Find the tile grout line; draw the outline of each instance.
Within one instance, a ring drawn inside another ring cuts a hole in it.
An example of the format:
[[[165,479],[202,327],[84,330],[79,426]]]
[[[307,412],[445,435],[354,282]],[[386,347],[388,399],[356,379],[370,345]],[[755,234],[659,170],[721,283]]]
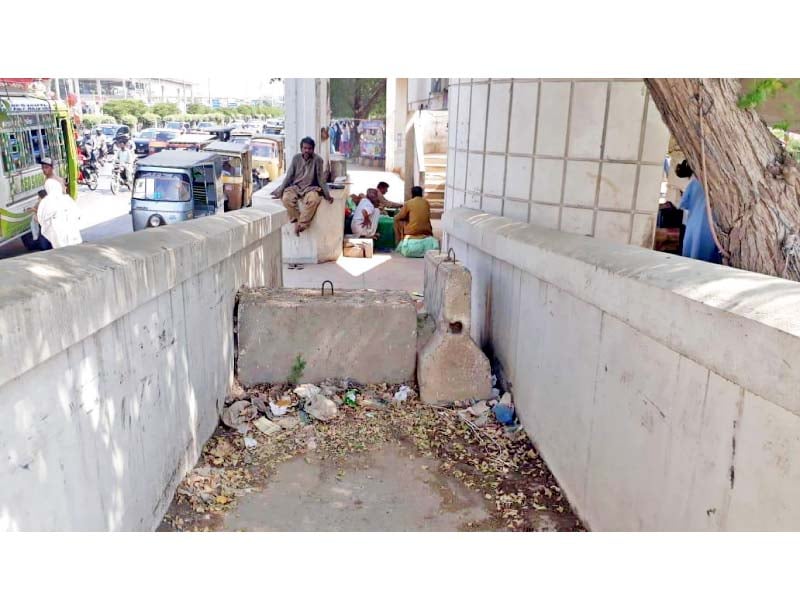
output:
[[[641,166],[641,162],[643,150],[649,106],[649,93],[645,88],[644,106],[642,116],[638,152],[638,156],[635,174],[633,194],[630,215],[628,243],[633,244],[633,233],[635,221],[636,207],[638,196],[638,188],[640,180]]]
[[[531,172],[529,184],[528,205],[527,223],[531,224],[531,216],[533,200],[532,193],[535,178],[536,158],[536,145],[538,141],[538,131],[541,97],[541,89],[542,85],[541,80],[538,80],[537,85],[536,107],[534,121],[534,132],[531,159]]]
[[[507,116],[508,120],[507,125],[507,132],[504,159],[504,164],[501,197],[502,195],[501,216],[505,216],[505,211],[506,199],[505,195],[506,191],[506,182],[508,167],[508,153],[510,142],[510,136],[512,116],[514,90],[515,82],[513,78],[510,84]]]
[[[572,114],[575,91],[575,83],[573,80],[570,85],[570,95],[568,107],[566,134],[562,170],[562,176],[560,188],[558,226],[557,228],[560,232],[561,230],[566,183],[566,175],[569,153],[570,155],[570,139]]]
[[[610,106],[611,86],[611,82],[607,81],[606,100],[602,134],[601,141],[601,147],[600,158],[598,166],[598,174],[596,182],[593,216],[592,217],[592,227],[591,236],[596,238],[596,229],[599,206],[599,194],[603,171],[603,167],[605,155],[605,146],[608,122],[608,118]]]

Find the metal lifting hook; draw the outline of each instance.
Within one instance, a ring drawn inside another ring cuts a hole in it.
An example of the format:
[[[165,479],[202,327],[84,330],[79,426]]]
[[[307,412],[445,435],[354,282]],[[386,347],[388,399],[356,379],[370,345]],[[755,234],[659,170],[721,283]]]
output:
[[[325,294],[325,286],[326,284],[330,284],[330,288],[331,296],[335,295],[334,294],[334,285],[332,281],[330,280],[326,280],[322,282],[321,291],[321,295],[324,296]]]

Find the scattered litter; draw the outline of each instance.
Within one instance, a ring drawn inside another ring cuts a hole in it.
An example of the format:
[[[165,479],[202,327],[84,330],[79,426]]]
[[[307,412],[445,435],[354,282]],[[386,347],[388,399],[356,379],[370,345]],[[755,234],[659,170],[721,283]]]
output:
[[[280,463],[297,457],[310,462],[339,461],[355,453],[366,452],[386,444],[402,443],[415,458],[438,461],[429,471],[453,480],[454,484],[481,492],[494,515],[488,527],[530,531],[544,527],[565,530],[582,530],[562,492],[516,418],[511,394],[499,394],[491,400],[467,401],[454,408],[431,407],[420,403],[415,386],[380,384],[364,385],[336,378],[316,386],[297,386],[296,392],[285,385],[260,385],[243,391],[228,409],[241,402],[228,416],[248,418],[233,428],[243,435],[232,435],[227,423],[208,441],[196,466],[179,484],[176,496],[164,520],[165,527],[180,530],[203,530],[218,528],[223,522],[213,517],[231,510],[242,496],[263,489]],[[335,404],[337,396],[355,405],[340,413]],[[288,413],[273,419],[269,402]],[[339,417],[319,420],[325,410]],[[483,528],[482,523],[473,523],[473,528]]]
[[[357,390],[353,389],[349,389],[345,394],[343,402],[348,406],[355,407],[357,404]]]
[[[299,397],[304,400],[308,400],[317,395],[322,394],[322,389],[314,384],[302,384],[293,390],[295,394]]]
[[[492,409],[497,421],[504,425],[511,425],[514,421],[514,408],[508,406],[501,403],[497,403]]]
[[[245,400],[235,401],[232,405],[224,409],[221,417],[224,424],[232,429],[236,429],[240,426],[254,419],[258,416],[258,409],[249,401]]]
[[[494,398],[500,398],[501,394],[500,390],[496,388],[493,387],[491,391],[491,397]]]
[[[252,403],[257,409],[260,413],[264,414],[268,414],[269,409],[268,406],[268,400],[264,394],[254,394],[251,399]]]
[[[255,420],[253,424],[254,424],[256,428],[266,435],[271,435],[276,433],[282,431],[281,426],[275,423],[264,417],[260,417],[259,419]]]
[[[493,388],[496,387],[497,383],[497,379],[496,375],[493,374],[491,378]]]
[[[409,399],[410,394],[413,394],[413,390],[409,387],[403,384],[400,389],[394,394],[393,399],[396,402],[404,402]]]
[[[288,407],[284,406],[280,406],[274,402],[270,400],[269,405],[270,412],[276,417],[284,416],[288,411]]]

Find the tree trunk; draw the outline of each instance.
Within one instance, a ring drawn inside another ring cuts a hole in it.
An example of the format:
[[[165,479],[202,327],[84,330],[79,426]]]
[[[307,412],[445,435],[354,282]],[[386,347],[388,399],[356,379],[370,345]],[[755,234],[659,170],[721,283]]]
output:
[[[645,79],[648,90],[670,131],[677,140],[704,188],[717,224],[715,230],[727,264],[734,267],[800,281],[800,180],[797,162],[785,153],[777,139],[753,110],[744,110],[737,106],[741,87],[736,79]]]

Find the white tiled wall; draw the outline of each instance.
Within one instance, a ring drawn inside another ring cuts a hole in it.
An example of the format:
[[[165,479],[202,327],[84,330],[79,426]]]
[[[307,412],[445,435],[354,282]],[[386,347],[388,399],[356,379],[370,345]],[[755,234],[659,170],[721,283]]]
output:
[[[449,91],[449,138],[446,207],[465,205],[495,214],[569,232],[651,247],[662,174],[662,164],[670,136],[642,80],[451,79]]]

